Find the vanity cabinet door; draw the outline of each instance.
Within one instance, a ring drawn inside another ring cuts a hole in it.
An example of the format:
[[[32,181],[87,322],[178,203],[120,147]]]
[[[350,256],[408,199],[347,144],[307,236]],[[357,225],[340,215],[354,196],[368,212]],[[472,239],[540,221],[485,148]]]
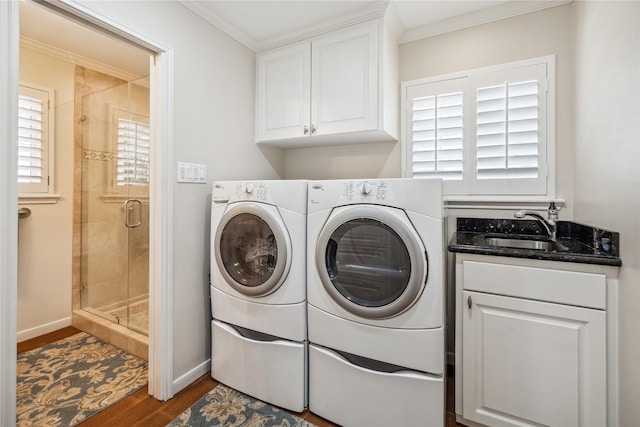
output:
[[[302,137],[310,135],[311,43],[305,42],[257,55],[257,94],[256,98],[257,106],[257,141],[263,141],[276,140]]]
[[[462,293],[462,322],[463,418],[489,426],[521,426],[526,425],[569,426],[603,426],[607,424],[606,409],[606,312],[604,311],[468,291]]]

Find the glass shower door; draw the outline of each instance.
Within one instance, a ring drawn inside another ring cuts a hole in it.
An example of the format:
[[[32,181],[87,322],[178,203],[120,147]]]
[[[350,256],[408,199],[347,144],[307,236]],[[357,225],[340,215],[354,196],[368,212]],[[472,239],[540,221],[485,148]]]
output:
[[[149,116],[149,90],[148,79],[127,83],[85,96],[83,100],[81,121],[82,133],[81,258],[81,308],[87,311],[144,334],[148,334],[149,232],[149,151],[150,147]]]

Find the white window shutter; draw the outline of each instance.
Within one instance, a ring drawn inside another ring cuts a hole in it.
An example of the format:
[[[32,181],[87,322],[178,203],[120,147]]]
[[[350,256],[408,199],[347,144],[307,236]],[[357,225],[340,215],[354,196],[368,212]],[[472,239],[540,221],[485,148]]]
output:
[[[445,188],[451,193],[459,193],[462,183],[464,167],[464,155],[465,133],[464,125],[465,115],[465,97],[462,88],[465,84],[465,77],[453,81],[439,82],[434,84],[428,83],[407,88],[407,108],[406,115],[410,148],[406,158],[411,177],[418,178],[441,178],[445,180]]]
[[[413,143],[412,173],[414,177],[440,177],[444,179],[462,179],[463,167],[463,99],[462,92],[439,94],[413,99],[412,117],[413,127],[412,145]]]
[[[533,64],[500,70],[493,70],[474,76],[472,85],[475,89],[475,161],[474,175],[471,179],[472,194],[483,195],[547,195],[547,132],[546,128],[547,102],[547,81],[546,64]]]
[[[116,184],[119,186],[149,186],[150,154],[150,130],[149,125],[132,120],[121,118],[117,118],[117,163]]]
[[[501,85],[477,89],[477,173],[478,179],[504,179],[537,178],[539,174],[538,166],[539,128],[538,121],[539,113],[538,109],[539,81],[527,81],[511,83],[507,82]]]
[[[48,192],[49,182],[48,176],[49,170],[49,157],[48,153],[49,137],[49,92],[47,91],[21,85],[19,89],[18,112],[18,175],[17,179],[20,193],[44,193]]]

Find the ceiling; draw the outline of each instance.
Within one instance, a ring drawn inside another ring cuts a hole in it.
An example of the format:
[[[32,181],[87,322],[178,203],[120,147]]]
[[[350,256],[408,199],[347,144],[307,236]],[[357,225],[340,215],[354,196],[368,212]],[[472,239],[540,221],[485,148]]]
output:
[[[380,16],[385,12],[397,18],[400,28],[400,42],[403,43],[443,33],[567,3],[572,0],[341,0],[176,0],[254,51],[258,51],[301,37],[371,16]],[[91,66],[92,62],[106,65],[116,72],[120,71],[123,78],[134,78],[149,75],[149,53],[59,16],[32,2],[20,0],[20,32],[30,41],[52,47],[64,56],[71,56],[79,65]]]
[[[21,44],[27,44],[33,49],[42,51],[52,56],[58,56],[70,59],[75,63],[128,80],[133,80],[139,77],[148,76],[150,68],[150,54],[129,44],[77,23],[50,11],[39,5],[29,1],[21,0],[19,9],[20,23]]]

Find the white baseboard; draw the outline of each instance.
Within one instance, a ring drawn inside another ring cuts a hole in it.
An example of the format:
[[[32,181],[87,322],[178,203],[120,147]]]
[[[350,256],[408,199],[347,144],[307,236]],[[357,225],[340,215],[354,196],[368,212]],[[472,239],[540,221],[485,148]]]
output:
[[[71,325],[71,317],[67,317],[42,325],[38,325],[38,326],[21,331],[17,331],[17,342],[21,342],[26,340],[40,336],[45,334]]]
[[[177,393],[191,384],[199,378],[207,373],[211,371],[211,359],[208,359],[202,363],[183,375],[173,381],[173,395],[177,394]]]

